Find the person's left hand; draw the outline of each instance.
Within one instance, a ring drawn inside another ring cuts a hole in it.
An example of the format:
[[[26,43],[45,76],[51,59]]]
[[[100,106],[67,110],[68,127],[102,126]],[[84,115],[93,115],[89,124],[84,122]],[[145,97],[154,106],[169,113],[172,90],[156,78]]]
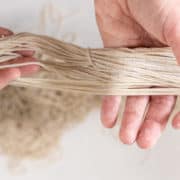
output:
[[[12,81],[20,77],[30,75],[33,73],[37,72],[39,70],[39,66],[35,65],[28,65],[26,66],[25,66],[17,68],[8,68],[1,70],[0,71],[0,89],[4,88],[6,86]],[[9,62],[2,63],[4,66],[4,64],[15,63],[19,63],[35,61],[37,60],[31,56],[35,55],[33,51],[20,51],[22,52],[17,52],[22,56],[16,59],[12,60]],[[10,30],[0,27],[0,36],[9,36],[13,34]]]

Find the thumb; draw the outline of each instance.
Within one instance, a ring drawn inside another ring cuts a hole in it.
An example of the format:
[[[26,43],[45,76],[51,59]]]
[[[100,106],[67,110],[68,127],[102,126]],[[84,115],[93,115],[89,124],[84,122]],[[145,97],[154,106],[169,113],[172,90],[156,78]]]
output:
[[[173,14],[173,16],[175,17],[167,19],[167,21],[164,27],[164,34],[166,41],[168,45],[169,46],[171,47],[175,56],[177,60],[177,62],[180,66],[180,20],[179,22],[180,18],[180,13]]]

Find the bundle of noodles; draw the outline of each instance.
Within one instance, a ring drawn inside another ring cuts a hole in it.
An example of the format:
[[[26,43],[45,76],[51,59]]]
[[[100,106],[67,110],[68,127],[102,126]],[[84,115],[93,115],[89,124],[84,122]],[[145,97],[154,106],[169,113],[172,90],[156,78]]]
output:
[[[41,71],[46,72],[47,77],[38,77],[20,78],[12,83],[12,85],[26,87],[37,87],[47,89],[51,89],[76,92],[99,95],[166,95],[164,94],[175,95],[180,94],[179,87],[180,89],[180,68],[176,63],[175,58],[170,48],[144,48],[130,49],[126,48],[112,49],[87,49],[79,47],[75,45],[63,42],[47,36],[36,35],[28,33],[20,33],[13,36],[0,39],[0,62],[8,61],[19,56],[15,51],[20,50],[25,50],[29,49],[48,56],[49,58],[45,60],[41,59],[37,62],[33,62],[18,64],[4,65],[0,65],[0,68],[18,67],[30,64],[37,64],[43,67]],[[50,77],[51,72],[53,74],[58,74],[58,78],[55,79]]]
[[[1,103],[0,114],[0,150],[12,156],[25,157],[38,157],[49,153],[58,143],[59,137],[67,125],[71,125],[83,119],[86,114],[96,103],[97,97],[88,94],[103,95],[107,94],[130,95],[156,95],[173,94],[178,95],[180,86],[180,69],[176,63],[175,58],[169,48],[146,48],[130,49],[126,48],[114,49],[86,49],[45,36],[36,35],[28,33],[22,33],[0,39],[0,69],[23,66],[30,64],[37,64],[41,66],[40,72],[32,77],[20,78],[10,84],[13,86],[6,88],[0,92],[0,99]],[[11,61],[12,59],[21,56],[15,52],[19,50],[35,50],[37,54],[41,54],[38,58],[39,62],[29,62],[18,64],[1,65],[1,62]],[[86,93],[86,95],[81,94]]]

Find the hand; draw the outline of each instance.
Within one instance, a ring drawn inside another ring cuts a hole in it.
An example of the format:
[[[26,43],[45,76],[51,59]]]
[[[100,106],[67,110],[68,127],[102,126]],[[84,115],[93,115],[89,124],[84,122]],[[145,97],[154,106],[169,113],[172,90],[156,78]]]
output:
[[[10,81],[14,80],[22,76],[26,76],[36,72],[39,70],[39,66],[35,65],[28,65],[23,67],[17,68],[9,68],[1,70],[0,71],[0,89],[1,89],[8,85]],[[12,62],[4,63],[2,64],[15,63],[19,63],[26,62],[35,61],[35,58],[31,57],[34,55],[34,52],[30,51],[22,51],[18,53],[21,54],[22,57],[12,60],[10,61]],[[13,34],[12,32],[4,28],[0,28],[0,36],[9,36]]]
[[[180,63],[180,0],[149,0],[151,1],[143,0],[95,0],[95,5],[97,22],[105,47],[137,47],[141,46],[146,47],[157,47],[170,46],[172,49],[179,63]],[[126,103],[119,135],[122,142],[126,144],[132,144],[136,141],[140,148],[151,148],[157,141],[165,127],[168,121],[168,119],[174,107],[176,100],[176,96],[135,96],[133,97],[127,97]],[[107,96],[103,98],[101,117],[102,121],[105,127],[112,128],[115,124],[117,119],[120,102],[120,97],[114,96]],[[176,128],[180,128],[180,112],[173,118],[173,126]],[[147,106],[148,106],[148,110],[146,111]]]

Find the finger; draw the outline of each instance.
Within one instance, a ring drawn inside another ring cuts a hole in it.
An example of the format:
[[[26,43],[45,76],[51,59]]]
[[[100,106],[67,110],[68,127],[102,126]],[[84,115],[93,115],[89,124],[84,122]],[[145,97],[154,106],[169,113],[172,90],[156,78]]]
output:
[[[120,131],[120,138],[123,143],[127,144],[131,144],[135,141],[140,127],[143,119],[144,113],[148,104],[149,100],[149,97],[147,96],[131,96],[133,97],[128,97],[126,102],[125,109],[123,115]]]
[[[150,103],[148,111],[146,115],[145,120],[140,130],[137,140],[139,147],[144,148],[151,148],[156,143],[160,136],[167,123],[169,117],[172,111],[175,104],[176,98],[175,96],[153,96]]]
[[[36,53],[33,51],[28,50],[30,51],[26,50],[23,50],[25,51],[16,51],[16,53],[20,54],[25,57],[30,57],[34,55]]]
[[[39,71],[40,67],[37,65],[24,65],[26,66],[19,67],[20,73],[21,71],[21,76],[26,76],[30,75]],[[30,57],[21,57],[10,61],[8,64],[23,63],[29,62],[33,62],[38,61],[34,58]]]
[[[173,119],[172,124],[172,126],[176,129],[180,129],[180,112],[178,112]]]
[[[21,67],[20,66],[21,76],[28,76],[33,74],[39,71],[40,70],[40,66],[36,65],[29,65]],[[27,58],[23,58],[22,61],[23,62],[33,62],[37,60],[35,58],[25,57]]]
[[[5,28],[1,27],[0,28],[0,36],[4,35],[2,36],[8,36],[13,35],[13,32]],[[27,50],[23,51],[17,51],[17,53],[21,54],[21,55],[26,57],[33,56],[34,55],[34,51],[30,51]]]
[[[104,126],[108,128],[112,128],[115,125],[117,118],[119,110],[120,102],[121,98],[118,96],[105,96],[103,99],[102,103],[101,114],[101,120]]]
[[[0,28],[0,35],[7,36],[9,36],[13,34],[13,32],[5,28],[1,27]]]
[[[21,74],[19,69],[17,68],[12,68],[10,69],[0,70],[0,89],[1,89],[8,85],[9,82],[16,79],[17,78],[19,78]]]

